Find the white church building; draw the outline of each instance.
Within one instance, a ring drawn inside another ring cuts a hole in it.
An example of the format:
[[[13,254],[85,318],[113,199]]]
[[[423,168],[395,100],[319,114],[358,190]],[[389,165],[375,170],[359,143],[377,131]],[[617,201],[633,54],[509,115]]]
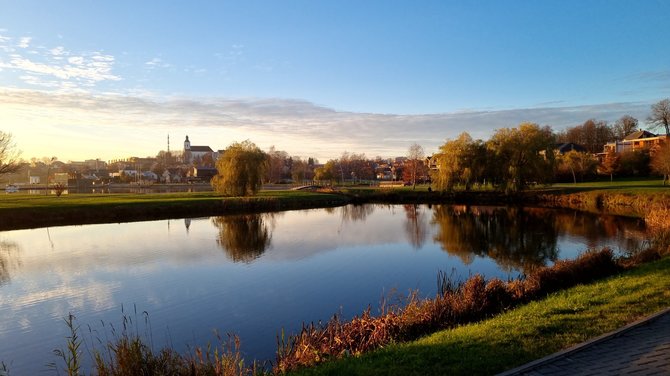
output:
[[[208,146],[199,146],[191,145],[188,135],[187,134],[184,143],[183,158],[185,163],[189,164],[194,161],[201,160],[209,155],[215,161],[215,156],[213,150]]]

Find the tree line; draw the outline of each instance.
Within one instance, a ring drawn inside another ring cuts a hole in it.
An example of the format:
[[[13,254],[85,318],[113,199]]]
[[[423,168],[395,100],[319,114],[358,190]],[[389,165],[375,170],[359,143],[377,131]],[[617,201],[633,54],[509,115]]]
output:
[[[212,180],[212,185],[216,191],[229,195],[251,195],[257,192],[263,182],[304,181],[354,182],[381,179],[401,180],[415,187],[418,182],[429,182],[436,190],[449,191],[457,189],[471,190],[474,186],[486,185],[509,192],[523,190],[528,184],[546,184],[560,179],[583,180],[596,174],[646,176],[652,171],[664,176],[664,184],[670,172],[670,145],[666,145],[652,153],[648,150],[639,150],[618,154],[611,152],[598,159],[593,154],[602,152],[605,143],[618,140],[639,129],[639,121],[627,114],[611,125],[601,120],[590,119],[582,124],[554,134],[550,127],[531,123],[523,123],[516,127],[498,129],[488,141],[474,140],[466,131],[453,140],[447,140],[432,157],[426,159],[422,147],[415,143],[410,146],[406,157],[393,161],[379,157],[371,159],[362,154],[344,152],[340,158],[330,160],[321,166],[314,158],[302,159],[271,147],[266,153],[249,141],[237,142],[228,147],[215,163],[218,173]],[[19,168],[20,160],[9,133],[0,132],[0,174],[14,172]],[[650,129],[661,129],[670,134],[670,99],[664,99],[651,106],[651,113],[645,121]],[[573,150],[563,154],[555,152],[556,143],[572,143],[584,146],[585,151]]]

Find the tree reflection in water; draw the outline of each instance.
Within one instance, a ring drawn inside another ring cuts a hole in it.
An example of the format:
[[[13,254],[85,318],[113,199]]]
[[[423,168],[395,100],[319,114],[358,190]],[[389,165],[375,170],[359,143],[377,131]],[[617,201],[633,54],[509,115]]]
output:
[[[363,221],[370,215],[375,211],[375,205],[367,205],[347,205],[340,207],[340,211],[342,218],[344,222],[350,221],[352,222],[359,221]]]
[[[217,242],[225,251],[228,256],[232,261],[249,263],[261,256],[271,244],[272,236],[272,229],[274,226],[274,213],[258,214],[232,215],[212,218],[212,223],[218,228],[219,232]]]
[[[520,209],[512,208],[482,207],[454,206],[436,206],[433,215],[433,221],[438,227],[438,232],[434,239],[447,252],[458,257],[466,264],[472,263],[475,256],[492,258],[502,268],[508,271],[515,269],[526,271],[556,259],[558,255],[557,242],[557,233],[550,220],[546,218],[537,218]]]
[[[428,232],[427,229],[427,225],[426,214],[422,207],[416,204],[402,205],[406,215],[405,229],[410,243],[415,250],[422,248],[426,241]]]
[[[524,272],[556,260],[558,256],[557,240],[559,236],[576,236],[586,240],[587,248],[594,248],[605,239],[614,241],[619,250],[632,251],[640,248],[645,238],[645,232],[635,220],[613,216],[589,214],[575,211],[535,208],[513,208],[473,206],[436,206],[433,215],[433,223],[437,225],[438,232],[434,239],[447,252],[460,258],[466,264],[471,263],[476,256],[492,258],[502,268],[508,271],[515,269]]]
[[[11,280],[11,273],[21,266],[21,261],[19,256],[20,248],[18,244],[14,242],[0,241],[0,286],[9,283]]]

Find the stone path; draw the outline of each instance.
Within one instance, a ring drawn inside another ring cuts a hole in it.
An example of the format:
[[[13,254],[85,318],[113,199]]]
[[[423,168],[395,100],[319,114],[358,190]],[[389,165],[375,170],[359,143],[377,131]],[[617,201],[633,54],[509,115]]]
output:
[[[498,376],[518,376],[525,375],[529,376],[598,375],[670,375],[670,308],[649,317],[636,322],[616,331],[552,355],[503,373]]]

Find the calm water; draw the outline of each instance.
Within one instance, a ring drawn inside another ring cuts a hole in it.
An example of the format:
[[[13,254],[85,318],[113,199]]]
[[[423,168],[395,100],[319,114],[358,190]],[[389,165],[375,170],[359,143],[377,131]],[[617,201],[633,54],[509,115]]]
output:
[[[6,362],[12,374],[22,375],[47,370],[47,364],[56,360],[51,350],[64,347],[67,330],[63,320],[71,311],[77,318],[85,341],[84,353],[114,335],[111,326],[119,333],[124,313],[134,321],[131,327],[147,337],[156,349],[168,345],[180,351],[217,341],[214,332],[239,334],[246,359],[273,359],[277,333],[284,327],[288,333],[297,331],[303,322],[326,320],[339,311],[346,317],[362,312],[367,306],[377,307],[382,297],[418,288],[425,297],[435,295],[438,270],[453,273],[454,278],[464,278],[473,273],[505,278],[515,276],[531,267],[563,258],[572,258],[587,248],[609,246],[621,252],[639,247],[645,234],[637,220],[556,210],[447,206],[378,206],[366,205],[268,214],[62,227],[0,232],[0,361]]]

